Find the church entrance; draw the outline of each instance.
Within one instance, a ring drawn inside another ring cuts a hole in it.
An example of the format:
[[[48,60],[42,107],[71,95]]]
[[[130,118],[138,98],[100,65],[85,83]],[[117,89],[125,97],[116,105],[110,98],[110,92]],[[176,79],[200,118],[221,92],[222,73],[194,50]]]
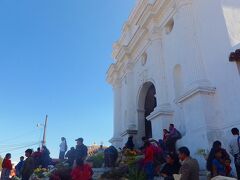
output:
[[[147,82],[145,83],[144,83],[141,89],[139,96],[139,108],[141,111],[141,113],[139,113],[138,120],[138,128],[139,136],[143,137],[144,136],[149,137],[147,138],[152,138],[152,128],[151,121],[147,120],[147,117],[153,112],[155,107],[156,107],[157,103],[155,95],[156,95],[156,90],[154,84],[151,82]]]

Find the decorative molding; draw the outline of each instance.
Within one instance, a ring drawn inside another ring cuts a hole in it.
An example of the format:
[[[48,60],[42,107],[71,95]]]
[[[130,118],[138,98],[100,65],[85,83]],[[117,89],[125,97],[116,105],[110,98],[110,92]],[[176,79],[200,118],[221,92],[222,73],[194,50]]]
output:
[[[163,28],[156,26],[154,26],[151,31],[149,39],[149,41],[151,41],[163,38],[164,34],[164,32]]]
[[[114,84],[113,81],[114,83],[115,73],[116,75],[116,70],[115,66],[117,66],[115,64],[111,64],[107,72],[107,75],[106,79],[109,84]]]
[[[198,94],[213,95],[215,94],[216,90],[216,88],[215,87],[205,86],[199,86],[197,87],[196,87],[192,89],[191,89],[185,93],[181,96],[174,100],[175,103],[182,103],[188,99]]]
[[[128,73],[132,71],[134,66],[134,63],[130,62],[129,61],[126,65],[126,72]]]
[[[155,4],[156,0],[148,0],[148,4],[152,4],[151,5]]]
[[[136,130],[128,129],[124,131],[121,135],[121,137],[124,137],[126,135],[136,135],[138,131]]]
[[[132,12],[130,16],[128,21],[124,24],[122,34],[120,38],[113,46],[113,58],[117,60],[116,62],[122,60],[124,52],[123,49],[127,49],[128,52],[132,52],[132,50],[137,43],[138,45],[138,41],[143,38],[144,34],[148,32],[149,28],[153,26],[152,24],[156,24],[160,21],[154,21],[156,15],[164,9],[170,7],[166,6],[166,5],[172,2],[174,0],[165,0],[161,3],[156,0],[152,0],[144,1],[146,0],[142,1],[139,1],[139,2]]]
[[[152,120],[159,116],[173,116],[174,111],[170,109],[163,108],[159,108],[157,106],[152,113],[148,116],[147,115],[146,119],[151,121]]]
[[[138,0],[137,4],[130,15],[128,21],[124,25],[122,29],[122,34],[118,41],[113,44],[113,50],[112,55],[115,62],[115,67],[117,74],[120,78],[124,75],[126,66],[125,66],[130,56],[131,62],[135,63],[138,61],[145,47],[155,40],[158,40],[164,36],[164,26],[167,20],[172,17],[175,11],[176,11],[174,7],[175,1],[173,0],[165,0],[161,1],[153,0]],[[134,54],[134,58],[131,52],[139,52]]]
[[[122,142],[122,138],[120,137],[114,137],[112,138],[108,141],[112,144],[116,142]]]

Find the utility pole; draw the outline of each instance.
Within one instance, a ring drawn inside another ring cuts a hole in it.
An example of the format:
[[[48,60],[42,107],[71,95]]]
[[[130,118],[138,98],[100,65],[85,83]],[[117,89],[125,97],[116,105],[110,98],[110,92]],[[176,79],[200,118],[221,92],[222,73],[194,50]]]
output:
[[[48,118],[48,115],[46,115],[44,126],[44,127],[43,137],[42,146],[46,145],[46,131]]]

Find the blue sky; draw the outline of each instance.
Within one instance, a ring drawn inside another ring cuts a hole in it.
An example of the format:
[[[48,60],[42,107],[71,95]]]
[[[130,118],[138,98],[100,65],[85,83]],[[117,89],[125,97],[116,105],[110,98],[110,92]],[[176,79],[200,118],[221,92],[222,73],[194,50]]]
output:
[[[47,145],[54,156],[58,154],[59,139],[63,136],[67,138],[69,146],[75,145],[74,138],[83,137],[87,145],[103,141],[105,145],[112,135],[113,99],[111,86],[105,82],[107,68],[112,63],[111,54],[113,42],[119,38],[123,24],[127,19],[136,0],[20,0],[0,0],[0,128],[0,155],[4,156],[6,152],[12,148],[23,146],[39,141],[41,137],[42,129],[35,126],[39,123],[43,123],[46,113],[49,117],[47,133]],[[25,148],[16,151],[12,151],[13,159],[17,159],[24,152]]]

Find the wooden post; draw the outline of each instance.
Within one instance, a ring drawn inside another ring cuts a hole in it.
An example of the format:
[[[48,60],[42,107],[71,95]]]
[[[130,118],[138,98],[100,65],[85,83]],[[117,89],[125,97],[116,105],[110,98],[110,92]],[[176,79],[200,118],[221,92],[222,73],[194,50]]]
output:
[[[43,146],[47,145],[46,144],[46,132],[48,117],[48,115],[46,115],[44,126],[43,138],[42,145]]]

